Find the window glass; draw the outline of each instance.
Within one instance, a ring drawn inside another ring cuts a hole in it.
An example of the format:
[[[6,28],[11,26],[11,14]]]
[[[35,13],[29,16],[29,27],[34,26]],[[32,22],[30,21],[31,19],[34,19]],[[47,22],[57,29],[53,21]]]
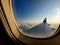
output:
[[[60,0],[14,0],[13,5],[15,15],[17,23],[22,32],[26,35],[33,37],[39,38],[43,38],[48,37],[54,35],[57,30],[58,27],[60,23]]]

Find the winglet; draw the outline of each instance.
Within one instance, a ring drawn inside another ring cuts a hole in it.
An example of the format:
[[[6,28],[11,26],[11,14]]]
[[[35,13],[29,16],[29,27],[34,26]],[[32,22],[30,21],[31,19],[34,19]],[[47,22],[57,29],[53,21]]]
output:
[[[44,24],[47,23],[47,19],[45,18],[43,22]]]

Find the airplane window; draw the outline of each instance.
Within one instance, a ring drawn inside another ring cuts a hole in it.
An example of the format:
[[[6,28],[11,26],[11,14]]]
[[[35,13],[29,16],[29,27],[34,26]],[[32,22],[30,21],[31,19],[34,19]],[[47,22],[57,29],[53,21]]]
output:
[[[60,23],[60,0],[14,0],[13,5],[15,16],[18,26],[21,30],[20,31],[24,34],[31,37],[40,38],[44,38],[49,37],[55,34],[57,30]]]

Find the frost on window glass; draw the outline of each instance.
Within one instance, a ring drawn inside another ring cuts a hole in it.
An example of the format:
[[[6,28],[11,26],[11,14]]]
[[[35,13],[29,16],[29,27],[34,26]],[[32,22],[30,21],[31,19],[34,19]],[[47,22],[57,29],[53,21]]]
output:
[[[14,9],[16,20],[18,25],[21,30],[20,31],[24,34],[28,36],[39,38],[43,38],[52,36],[53,35],[54,35],[57,30],[60,23],[60,0],[14,0],[13,7],[14,5]]]

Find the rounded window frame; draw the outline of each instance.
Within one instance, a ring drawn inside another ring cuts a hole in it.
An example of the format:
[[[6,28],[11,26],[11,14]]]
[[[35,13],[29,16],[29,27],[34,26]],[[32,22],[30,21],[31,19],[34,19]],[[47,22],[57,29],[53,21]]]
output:
[[[41,40],[42,39],[42,40],[52,39],[56,37],[59,35],[59,32],[60,32],[60,25],[57,30],[55,34],[50,37],[47,37],[47,38],[34,38],[34,37],[29,37],[29,36],[27,36],[21,33],[19,30],[20,30],[19,27],[17,25],[14,15],[13,2],[14,0],[1,0],[2,6],[3,7],[3,10],[2,11],[3,12],[1,16],[1,19],[3,23],[5,28],[6,28],[6,31],[11,38],[13,38],[17,40],[18,39],[18,40],[21,40],[23,42],[28,44],[30,44],[31,42],[27,42],[32,40],[37,40],[38,39],[38,40],[40,39]],[[4,10],[4,12],[3,11]],[[4,13],[6,13],[4,14]],[[19,37],[19,36],[21,36]],[[8,10],[9,10],[9,11]],[[12,18],[12,19],[11,19]]]
[[[49,39],[55,37],[55,36],[59,31],[59,29],[60,25],[59,25],[56,31],[52,36],[44,38],[44,39]],[[14,15],[15,13],[14,11],[15,7],[13,7],[14,5],[12,0],[12,4]],[[18,29],[22,34],[28,37],[31,37],[24,34],[24,33],[19,30],[21,29]],[[30,38],[34,38],[36,37],[32,37]],[[39,38],[42,39],[43,39],[43,38]]]

